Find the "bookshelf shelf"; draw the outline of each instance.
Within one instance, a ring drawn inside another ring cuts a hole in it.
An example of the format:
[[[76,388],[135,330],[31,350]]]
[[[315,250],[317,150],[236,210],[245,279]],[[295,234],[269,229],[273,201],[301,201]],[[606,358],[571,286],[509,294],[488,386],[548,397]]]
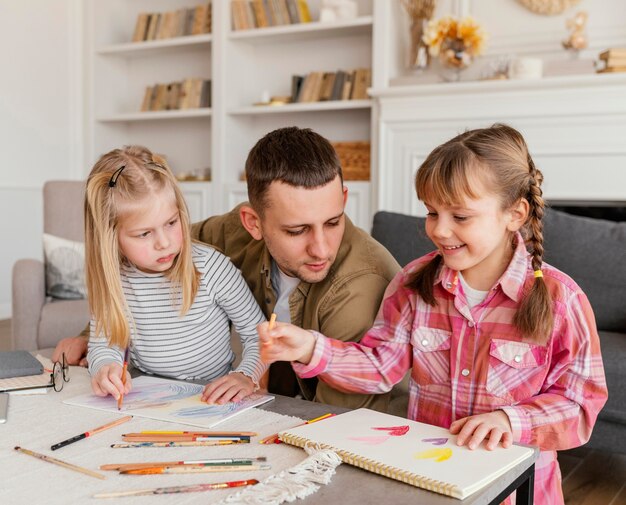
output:
[[[302,112],[331,111],[335,111],[355,109],[370,109],[372,105],[372,100],[335,100],[331,101],[301,103],[297,103],[273,106],[250,106],[234,109],[228,112],[231,115],[251,115],[276,114]]]
[[[143,57],[149,55],[170,52],[186,51],[194,48],[205,49],[209,47],[212,41],[212,34],[199,35],[180,37],[142,42],[133,42],[121,44],[108,45],[97,51],[97,55],[117,56],[130,58],[131,57]]]
[[[158,111],[152,111],[128,113],[118,114],[107,116],[98,117],[97,121],[105,123],[130,122],[141,121],[164,120],[210,117],[213,111],[209,108],[199,108],[197,109],[176,110]]]
[[[371,31],[373,24],[373,20],[372,16],[361,16],[352,20],[336,22],[314,22],[263,28],[258,28],[245,30],[231,31],[229,38],[232,40],[238,40],[257,43],[266,42],[273,42],[279,39],[284,42],[294,40],[303,40],[322,37],[351,36],[366,34]]]

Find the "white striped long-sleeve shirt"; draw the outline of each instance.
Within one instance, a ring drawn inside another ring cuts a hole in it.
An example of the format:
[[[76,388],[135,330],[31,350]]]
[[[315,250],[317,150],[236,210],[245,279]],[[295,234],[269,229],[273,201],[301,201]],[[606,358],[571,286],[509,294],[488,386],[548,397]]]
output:
[[[257,384],[266,367],[260,360],[256,326],[265,319],[248,286],[239,271],[226,256],[207,246],[193,243],[192,248],[193,261],[200,273],[200,288],[190,309],[183,317],[179,315],[180,294],[173,294],[171,281],[161,273],[156,274],[144,273],[133,266],[121,265],[121,281],[124,294],[134,322],[130,322],[131,339],[130,358],[133,365],[144,372],[180,379],[189,379],[209,381],[231,372],[235,355],[230,344],[230,324],[231,320],[242,342],[243,352],[242,360],[235,371],[242,372]],[[88,357],[90,373],[94,375],[105,364],[123,362],[123,349],[109,345],[105,336],[95,337],[95,320],[90,322],[90,335]]]

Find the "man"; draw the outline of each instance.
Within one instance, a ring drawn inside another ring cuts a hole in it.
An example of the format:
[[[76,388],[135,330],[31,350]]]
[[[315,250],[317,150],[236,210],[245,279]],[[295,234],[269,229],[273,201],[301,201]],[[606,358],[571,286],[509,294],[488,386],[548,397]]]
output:
[[[362,230],[354,226],[344,213],[348,190],[343,185],[341,167],[335,152],[327,140],[309,129],[291,127],[275,130],[259,140],[249,153],[245,166],[250,201],[221,216],[212,217],[192,226],[192,236],[196,239],[215,246],[224,252],[241,271],[267,318],[274,311],[279,321],[285,321],[345,341],[358,341],[372,324],[386,287],[400,267],[390,253]],[[307,399],[350,408],[366,407],[386,411],[389,395],[362,395],[337,391],[317,379],[303,380],[296,377],[289,363],[276,363],[270,369],[268,389],[272,392],[293,396],[300,393]],[[85,340],[66,339],[57,346],[54,358],[65,348],[69,358],[76,362],[77,351],[86,352]]]

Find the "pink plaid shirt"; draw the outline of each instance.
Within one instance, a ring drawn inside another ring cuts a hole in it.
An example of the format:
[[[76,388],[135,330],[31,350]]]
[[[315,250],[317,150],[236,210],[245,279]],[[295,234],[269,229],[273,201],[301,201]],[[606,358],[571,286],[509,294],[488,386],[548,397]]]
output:
[[[447,428],[457,419],[501,409],[509,416],[515,442],[538,446],[542,451],[536,463],[535,486],[535,503],[554,505],[563,503],[560,472],[555,451],[579,446],[588,440],[597,417],[607,398],[607,393],[598,336],[592,310],[585,295],[572,279],[546,263],[542,267],[544,278],[553,299],[554,329],[547,343],[539,344],[521,336],[513,324],[513,318],[525,289],[534,282],[531,261],[519,234],[518,245],[509,266],[482,303],[470,309],[456,272],[445,266],[441,268],[434,290],[437,306],[427,305],[414,291],[404,287],[410,274],[438,253],[432,253],[410,263],[390,283],[372,329],[368,331],[359,344],[340,342],[318,334],[312,361],[307,365],[293,363],[294,370],[303,378],[318,376],[332,387],[343,391],[377,393],[387,392],[410,371],[408,418]]]

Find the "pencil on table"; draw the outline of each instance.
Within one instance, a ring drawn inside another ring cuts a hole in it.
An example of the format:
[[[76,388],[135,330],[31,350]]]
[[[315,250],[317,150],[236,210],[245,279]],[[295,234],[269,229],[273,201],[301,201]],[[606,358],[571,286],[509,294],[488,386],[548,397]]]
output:
[[[266,470],[271,469],[271,465],[265,464],[261,464],[259,465],[226,465],[212,466],[182,466],[160,467],[145,468],[133,470],[126,470],[118,472],[124,475],[143,475],[166,474],[199,473],[231,472],[234,471],[247,471]]]
[[[164,487],[151,489],[145,489],[119,492],[101,493],[93,495],[94,498],[109,498],[133,496],[151,495],[174,494],[190,492],[196,492],[245,486],[258,484],[258,480],[253,479],[242,481],[238,481],[204,484],[196,484],[181,486]]]
[[[223,441],[217,440],[219,441],[210,440],[212,441],[197,441],[169,442],[132,442],[112,444],[110,448],[132,448],[155,447],[180,447],[203,446],[212,446],[227,445],[245,443],[249,443],[249,441],[243,440],[234,441],[230,440]]]
[[[125,350],[123,366],[122,373],[122,378],[121,376],[122,383],[125,387],[126,381],[126,375],[128,363],[129,353],[129,345],[128,345]],[[117,405],[118,411],[121,410],[122,405],[124,396],[123,390],[118,399],[118,401]]]
[[[89,437],[107,429],[112,428],[119,425],[132,419],[132,416],[126,416],[116,420],[76,436],[58,443],[51,446],[51,450],[53,451],[66,446],[70,444]]]
[[[84,474],[90,476],[101,479],[105,479],[105,476],[98,473],[82,467],[42,454],[17,446],[13,448],[16,449],[15,450],[34,457],[38,459],[64,467],[68,469],[76,471]]]
[[[281,443],[278,437],[278,433],[275,433],[265,438],[261,439],[259,443],[264,444],[271,444],[275,443],[277,444]],[[304,422],[296,426],[301,426],[319,421],[333,416],[336,414],[328,413],[313,419]]]
[[[100,470],[115,471],[131,470],[135,469],[161,467],[162,466],[172,466],[212,464],[216,465],[220,464],[224,465],[231,464],[246,463],[244,464],[264,463],[267,461],[267,457],[261,456],[262,457],[243,458],[215,458],[195,460],[164,461],[158,462],[122,463],[100,465]]]

